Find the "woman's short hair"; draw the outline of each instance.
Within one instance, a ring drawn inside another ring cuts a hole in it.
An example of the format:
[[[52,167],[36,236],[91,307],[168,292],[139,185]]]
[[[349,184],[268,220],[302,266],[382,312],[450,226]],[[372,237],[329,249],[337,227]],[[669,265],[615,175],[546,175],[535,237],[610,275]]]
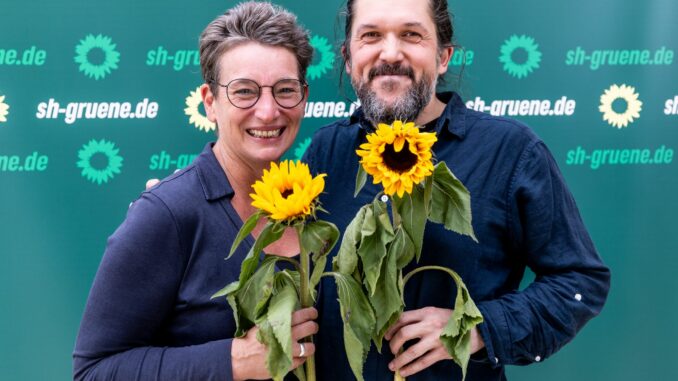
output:
[[[286,48],[294,54],[297,60],[300,80],[305,81],[306,71],[312,60],[313,48],[310,44],[308,31],[299,24],[295,15],[281,7],[267,2],[249,1],[235,6],[208,24],[200,36],[199,45],[201,71],[204,81],[209,84],[213,94],[217,94],[217,89],[219,81],[219,61],[221,56],[230,49],[243,43],[255,42],[265,45]]]

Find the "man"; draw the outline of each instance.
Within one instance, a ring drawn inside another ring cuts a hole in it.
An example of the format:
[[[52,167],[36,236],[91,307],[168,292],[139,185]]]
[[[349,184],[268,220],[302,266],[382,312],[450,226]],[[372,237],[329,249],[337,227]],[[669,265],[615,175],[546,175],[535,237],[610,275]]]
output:
[[[414,121],[424,129],[436,133],[439,140],[433,148],[437,160],[445,162],[471,192],[474,230],[479,242],[444,230],[440,225],[427,225],[422,257],[418,265],[437,265],[452,268],[461,275],[485,319],[472,333],[472,355],[466,380],[504,380],[504,365],[538,362],[548,357],[573,338],[588,320],[599,313],[607,296],[610,273],[597,254],[582,221],[574,201],[548,149],[527,127],[515,121],[493,117],[466,109],[460,97],[453,93],[435,94],[437,79],[445,74],[452,51],[453,30],[445,0],[348,0],[346,13],[346,38],[342,48],[347,73],[362,105],[348,120],[341,120],[317,131],[304,159],[316,173],[328,173],[322,204],[331,214],[327,217],[343,231],[361,206],[372,201],[381,186],[368,183],[356,199],[352,195],[358,163],[355,151],[378,122],[389,123],[396,119]],[[411,279],[405,291],[406,311],[385,336],[389,342],[380,355],[373,347],[364,369],[365,380],[392,380],[395,369],[411,380],[461,380],[461,371],[450,359],[438,338],[451,313],[454,302],[454,283],[442,273],[424,272]],[[320,380],[353,380],[343,348],[342,325],[335,286],[332,280],[324,279],[321,288],[317,365]],[[527,266],[537,275],[535,281],[523,291],[517,289]]]

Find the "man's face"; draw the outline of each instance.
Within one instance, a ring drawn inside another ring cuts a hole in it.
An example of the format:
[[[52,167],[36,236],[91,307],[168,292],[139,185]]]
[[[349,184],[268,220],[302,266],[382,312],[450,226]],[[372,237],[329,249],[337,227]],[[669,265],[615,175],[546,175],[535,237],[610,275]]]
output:
[[[374,123],[382,122],[390,123],[395,119],[414,120],[430,102],[434,93],[437,76],[446,72],[451,49],[439,51],[434,21],[431,16],[429,1],[421,0],[357,0],[354,4],[354,13],[346,69],[368,119]]]

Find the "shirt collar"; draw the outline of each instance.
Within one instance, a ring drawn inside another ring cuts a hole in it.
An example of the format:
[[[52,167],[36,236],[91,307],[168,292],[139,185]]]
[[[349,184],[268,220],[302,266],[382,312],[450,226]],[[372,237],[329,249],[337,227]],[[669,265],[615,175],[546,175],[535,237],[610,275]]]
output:
[[[194,162],[203,190],[206,200],[211,201],[224,197],[233,198],[234,192],[223,169],[219,163],[212,149],[214,142],[208,143]]]
[[[436,124],[435,131],[437,135],[441,135],[441,132],[445,129],[458,138],[463,139],[466,134],[466,114],[467,110],[460,96],[453,92],[436,93],[437,98],[447,105],[438,119]],[[368,132],[375,130],[369,121],[365,117],[361,107],[356,110],[350,118],[351,124],[359,124],[360,128]]]

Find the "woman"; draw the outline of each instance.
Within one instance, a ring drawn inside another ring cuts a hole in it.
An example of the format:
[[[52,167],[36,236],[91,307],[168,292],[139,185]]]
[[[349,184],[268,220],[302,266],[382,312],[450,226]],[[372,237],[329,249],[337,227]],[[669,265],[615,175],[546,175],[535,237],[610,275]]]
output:
[[[297,25],[295,16],[281,8],[267,3],[249,2],[236,6],[209,24],[200,37],[201,70],[205,83],[201,88],[206,114],[218,127],[218,141],[209,144],[190,166],[164,180],[133,203],[124,222],[110,238],[88,300],[74,352],[74,380],[233,380],[270,378],[265,365],[266,348],[256,340],[256,326],[241,338],[233,338],[235,324],[232,311],[224,298],[209,299],[213,293],[238,278],[241,262],[249,248],[242,244],[231,260],[224,259],[243,221],[254,212],[249,196],[251,184],[292,145],[298,131],[308,93],[304,80],[313,51],[306,31]],[[296,311],[293,315],[293,340],[297,342],[317,331],[315,308]],[[287,235],[267,248],[267,252],[289,256],[299,253],[294,233]],[[295,342],[293,367],[300,366],[315,349],[311,342],[301,346]],[[257,235],[264,226],[259,226],[252,234]]]

